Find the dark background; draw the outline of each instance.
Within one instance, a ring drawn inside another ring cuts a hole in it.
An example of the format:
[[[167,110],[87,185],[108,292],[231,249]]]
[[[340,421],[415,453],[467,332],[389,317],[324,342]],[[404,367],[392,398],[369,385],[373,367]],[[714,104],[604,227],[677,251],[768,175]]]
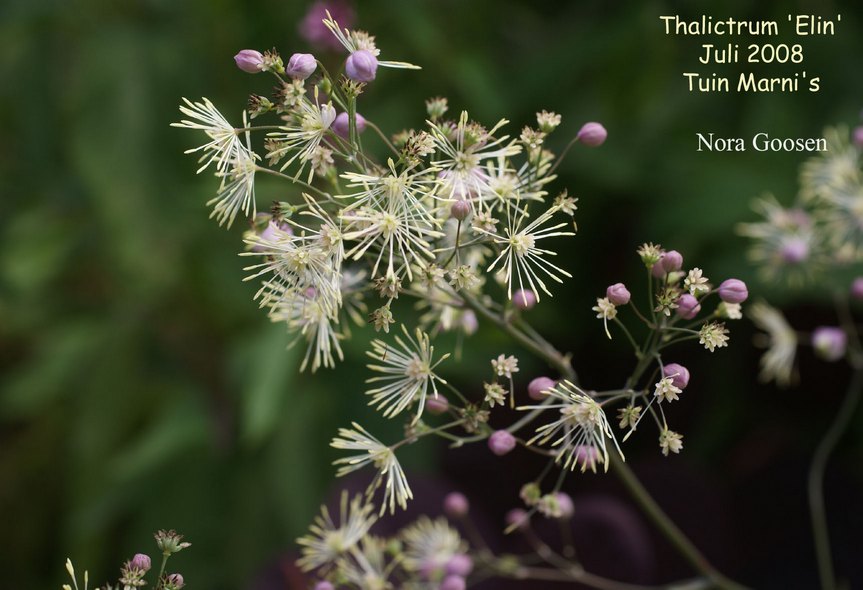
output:
[[[399,426],[371,416],[360,387],[367,334],[345,344],[346,360],[338,370],[299,375],[297,353],[281,326],[270,324],[251,299],[256,286],[242,282],[241,224],[226,232],[208,219],[204,204],[217,188],[211,175],[194,176],[194,159],[181,153],[200,138],[167,125],[179,119],[179,97],[208,97],[231,119],[238,119],[249,92],[268,93],[271,81],[236,70],[231,57],[240,49],[276,47],[285,55],[309,49],[296,33],[307,3],[281,1],[7,0],[0,9],[0,179],[0,570],[4,587],[58,587],[67,555],[96,582],[116,577],[118,563],[138,551],[154,552],[150,534],[158,528],[176,527],[195,545],[175,562],[193,588],[249,588],[290,551],[335,483],[328,440],[354,417],[385,439],[396,437]],[[552,193],[567,186],[579,198],[578,234],[559,258],[574,278],[531,313],[536,326],[563,350],[572,350],[583,383],[594,388],[617,387],[632,365],[622,337],[608,343],[589,309],[608,284],[622,280],[639,290],[638,244],[649,240],[680,251],[710,277],[747,279],[752,294],[785,305],[804,328],[833,320],[820,292],[793,293],[758,281],[734,225],[754,219],[748,203],[765,191],[791,202],[803,153],[697,153],[696,131],[748,138],[762,130],[779,137],[816,137],[828,123],[857,124],[863,101],[863,23],[857,2],[635,2],[531,3],[509,0],[389,2],[366,0],[359,4],[357,26],[376,34],[383,57],[422,64],[422,72],[382,71],[361,100],[360,112],[390,132],[421,124],[424,98],[440,94],[489,125],[506,116],[514,134],[543,108],[563,114],[563,124],[548,145],[560,150],[585,120],[603,121],[610,137],[600,149],[575,148],[560,168]],[[711,354],[689,346],[673,359],[690,367],[693,381],[669,418],[686,435],[684,454],[664,459],[650,431],[627,444],[628,459],[664,507],[727,574],[761,588],[812,588],[817,583],[805,501],[805,471],[814,446],[838,406],[847,372],[803,357],[803,386],[785,391],[756,384],[757,356],[746,321],[733,325],[732,346]],[[786,19],[788,12],[843,16],[836,37],[805,39],[805,70],[823,80],[818,94],[690,94],[680,73],[696,67],[698,39],[664,36],[658,15]],[[631,506],[612,475],[570,477],[566,487],[579,501],[580,534],[596,570],[642,582],[665,582],[691,573]],[[417,508],[434,512],[437,495],[454,486],[467,492],[494,536],[504,511],[517,503],[517,487],[537,470],[530,457],[493,458],[483,446],[449,453],[432,442],[406,452],[405,464],[419,479]],[[859,416],[827,470],[827,496],[839,574],[849,576],[860,547],[863,440]],[[445,375],[469,391],[478,387],[469,368],[513,346],[489,326]],[[523,353],[519,385],[545,370]],[[280,196],[285,185],[268,184],[259,191],[259,207]]]

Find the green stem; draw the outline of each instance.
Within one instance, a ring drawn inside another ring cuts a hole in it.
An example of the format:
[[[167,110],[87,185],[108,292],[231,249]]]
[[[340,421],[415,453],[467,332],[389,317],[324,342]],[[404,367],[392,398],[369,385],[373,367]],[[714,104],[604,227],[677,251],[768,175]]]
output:
[[[808,474],[808,489],[810,513],[820,581],[822,590],[835,590],[837,586],[832,561],[829,534],[823,490],[823,481],[827,463],[839,440],[846,430],[859,402],[863,383],[863,369],[856,368],[838,413],[816,449]]]

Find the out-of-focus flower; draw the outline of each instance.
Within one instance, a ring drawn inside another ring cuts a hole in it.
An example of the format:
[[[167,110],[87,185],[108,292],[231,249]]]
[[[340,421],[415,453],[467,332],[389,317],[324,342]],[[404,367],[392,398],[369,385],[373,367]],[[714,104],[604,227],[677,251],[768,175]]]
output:
[[[555,386],[556,382],[551,378],[543,376],[532,379],[528,385],[528,394],[531,399],[538,401],[544,400],[546,396],[545,392]]]
[[[443,505],[445,513],[452,518],[461,518],[467,515],[469,511],[469,501],[464,495],[458,492],[452,492],[445,496]]]
[[[778,385],[785,387],[794,381],[796,376],[794,368],[797,344],[797,336],[795,331],[788,323],[780,311],[764,302],[758,301],[748,307],[748,314],[755,325],[766,333],[766,342],[763,334],[760,339],[756,339],[756,343],[768,347],[760,361],[761,370],[759,376],[762,381],[775,380]]]
[[[350,2],[342,0],[315,1],[309,8],[299,25],[298,29],[301,36],[313,46],[331,49],[337,49],[341,47],[340,42],[323,22],[328,16],[328,11],[334,20],[349,28],[353,26],[355,21],[355,14]]]
[[[350,502],[347,491],[343,491],[341,497],[339,519],[335,522],[326,506],[322,506],[320,515],[315,518],[308,535],[296,540],[301,547],[302,556],[297,563],[305,572],[330,565],[338,558],[352,550],[367,533],[376,520],[372,506],[364,502],[361,496],[357,495]]]
[[[512,434],[505,430],[497,430],[488,438],[488,447],[495,455],[502,456],[507,454],[515,448],[516,444],[516,439]]]
[[[812,335],[811,342],[816,354],[824,360],[831,362],[837,361],[844,356],[847,344],[847,336],[844,330],[838,327],[828,326],[823,326],[815,329]]]

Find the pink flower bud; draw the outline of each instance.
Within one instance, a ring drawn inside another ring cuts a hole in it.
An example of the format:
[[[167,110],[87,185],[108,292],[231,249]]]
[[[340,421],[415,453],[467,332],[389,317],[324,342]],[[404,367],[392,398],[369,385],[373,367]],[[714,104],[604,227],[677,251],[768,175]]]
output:
[[[456,219],[461,221],[465,219],[469,214],[471,210],[471,207],[469,202],[465,200],[456,200],[451,207],[451,216]]]
[[[626,305],[630,301],[631,297],[630,293],[623,283],[617,283],[608,287],[606,293],[608,300],[616,306]]]
[[[244,49],[234,56],[235,62],[238,68],[247,73],[258,73],[262,71],[264,63],[264,57],[262,53],[256,50]]]
[[[685,389],[689,382],[690,376],[688,369],[681,365],[676,363],[670,363],[663,366],[663,377],[671,377],[673,385],[681,389]]]
[[[346,139],[349,137],[349,117],[347,112],[342,112],[337,115],[330,128],[339,136]],[[356,130],[359,135],[366,129],[366,120],[358,113],[356,113]]]
[[[451,575],[444,578],[439,587],[439,590],[465,590],[466,585],[465,579],[459,576],[455,575]]]
[[[528,289],[519,289],[513,294],[512,301],[516,307],[522,310],[530,310],[535,306],[537,301],[535,293]]]
[[[500,456],[506,455],[513,450],[516,445],[516,439],[512,434],[505,430],[497,430],[488,438],[488,447],[495,455]]]
[[[315,57],[311,54],[305,53],[294,53],[289,59],[285,68],[285,73],[291,78],[299,80],[305,80],[316,70],[317,64]]]
[[[548,397],[543,392],[555,386],[556,382],[550,378],[545,376],[541,376],[533,379],[528,385],[528,395],[532,400],[540,401]]]
[[[470,556],[463,554],[456,554],[446,563],[445,570],[448,575],[454,575],[464,577],[468,576],[472,572],[474,564]]]
[[[568,519],[572,517],[574,513],[574,506],[572,498],[567,494],[563,492],[557,492],[556,497],[557,503],[560,510],[560,519]]]
[[[301,36],[310,43],[317,47],[339,50],[343,49],[341,44],[322,21],[327,18],[327,11],[329,11],[334,20],[343,28],[353,28],[355,20],[355,14],[350,2],[343,0],[327,0],[314,2],[299,24],[298,29]]]
[[[851,288],[851,296],[855,299],[859,300],[863,300],[863,277],[856,277],[852,283]]]
[[[151,566],[151,559],[147,554],[138,553],[130,560],[130,564],[131,568],[137,570],[145,572],[150,570]]]
[[[443,395],[437,394],[439,395],[430,395],[425,398],[425,410],[434,415],[439,415],[445,413],[449,407],[448,400]]]
[[[742,281],[733,278],[725,280],[721,283],[718,289],[719,298],[728,303],[742,303],[748,298],[748,290],[746,284]]]
[[[345,74],[351,79],[360,82],[369,82],[375,79],[378,62],[377,58],[368,50],[360,49],[350,54],[345,64]]]
[[[469,501],[464,495],[458,492],[451,492],[445,496],[443,506],[444,511],[446,515],[452,518],[461,518],[467,515],[469,511]]]
[[[577,135],[577,139],[586,146],[593,147],[597,147],[603,144],[607,137],[607,132],[602,124],[595,122],[588,122],[583,125]]]
[[[173,573],[166,576],[166,583],[165,587],[174,590],[179,590],[184,587],[184,579],[182,575],[178,573]]]
[[[853,130],[852,135],[852,140],[854,144],[857,148],[863,148],[863,126],[858,126]]]
[[[817,355],[824,360],[832,362],[838,360],[844,356],[847,343],[847,337],[845,333],[841,328],[835,327],[820,327],[815,329],[812,335],[812,345]]]
[[[505,521],[508,527],[514,527],[521,530],[526,530],[530,527],[530,523],[528,515],[526,511],[520,508],[514,508],[507,513],[505,517]]]
[[[701,310],[701,306],[697,299],[692,295],[687,293],[680,296],[677,300],[677,306],[676,313],[685,320],[693,319]]]
[[[677,250],[671,250],[662,254],[659,263],[667,274],[668,273],[679,271],[683,265],[683,257]]]

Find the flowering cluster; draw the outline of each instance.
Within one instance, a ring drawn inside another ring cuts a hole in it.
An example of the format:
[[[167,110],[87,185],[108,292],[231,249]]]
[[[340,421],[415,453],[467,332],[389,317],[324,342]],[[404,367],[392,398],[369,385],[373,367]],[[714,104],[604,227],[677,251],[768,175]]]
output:
[[[171,556],[191,546],[188,542],[183,541],[183,536],[172,530],[168,531],[160,530],[154,536],[158,547],[162,555],[162,564],[154,579],[154,590],[179,590],[185,586],[184,576],[179,573],[171,573],[165,574],[165,565]],[[123,564],[120,571],[120,577],[116,585],[109,584],[99,588],[103,590],[130,590],[147,586],[146,578],[152,569],[152,562],[150,557],[143,553],[137,553]],[[83,585],[79,586],[76,574],[71,560],[67,559],[66,568],[73,584],[63,584],[63,590],[87,590],[89,583],[89,573],[85,571],[83,577]]]
[[[343,497],[338,521],[325,508],[300,543],[304,552],[299,565],[321,578],[317,588],[390,588],[397,579],[400,587],[459,590],[472,570],[465,543],[445,521],[421,519],[391,540],[369,534],[377,518],[405,507],[414,494],[396,451],[425,437],[438,436],[457,446],[485,441],[492,455],[502,458],[521,446],[548,458],[548,468],[520,494],[527,507],[509,520],[510,527],[523,530],[534,512],[559,519],[571,514],[571,500],[559,493],[565,475],[576,469],[596,471],[624,458],[608,413],[613,403],[624,405],[617,414],[626,439],[648,413],[656,420],[662,454],[680,453],[683,437],[668,428],[663,408],[678,399],[690,380],[687,368],[661,360],[664,350],[682,341],[696,339],[711,352],[728,344],[725,320],[738,318],[748,289],[734,278],[714,287],[698,267],[684,272],[681,254],[648,243],[638,251],[647,269],[649,306],[642,314],[624,284],[612,285],[594,307],[610,338],[609,323],[619,325],[635,349],[636,367],[618,391],[583,390],[567,356],[554,349],[528,322],[526,315],[571,274],[556,261],[558,240],[575,235],[576,199],[564,190],[551,199],[549,188],[561,159],[573,144],[602,146],[608,134],[600,123],[585,123],[558,157],[548,149],[549,138],[562,123],[560,115],[544,110],[516,136],[507,134],[505,118],[488,127],[462,111],[451,119],[445,97],[427,100],[425,125],[388,136],[357,112],[361,97],[383,68],[419,69],[412,64],[382,60],[373,35],[341,27],[328,12],[322,23],[346,54],[335,77],[310,53],[294,53],[286,62],[274,51],[243,50],[234,58],[240,70],[254,74],[266,71],[276,78],[275,95],[252,95],[240,127],[233,127],[206,98],[180,107],[188,118],[175,125],[204,132],[207,142],[189,151],[202,154],[200,171],[212,167],[221,183],[211,205],[220,224],[231,225],[242,211],[252,227],[245,233],[248,279],[261,282],[255,298],[273,321],[282,322],[307,347],[301,368],[334,367],[351,322],[370,325],[382,337],[371,341],[367,397],[385,419],[405,419],[405,438],[384,443],[357,422],[339,430],[330,445],[346,454],[336,461],[338,477],[364,468],[374,473],[364,496]],[[456,332],[460,338],[475,333],[480,319],[496,325],[520,345],[552,365],[560,377],[536,376],[525,389],[535,404],[517,407],[526,413],[507,428],[493,429],[488,422],[492,412],[523,395],[519,360],[510,349],[497,350],[477,376],[476,390],[464,392],[441,376],[450,354],[437,352],[433,341],[440,332]],[[257,213],[255,183],[261,173],[287,180],[291,187],[268,212]],[[626,306],[648,331],[640,346],[618,316]],[[418,325],[407,326],[399,298],[418,300]],[[362,144],[361,134],[373,130],[383,159]],[[557,463],[561,468],[555,484],[542,492],[543,479]],[[250,126],[249,121],[266,115],[278,119],[274,125]],[[252,148],[251,134],[264,133],[261,153]],[[712,313],[701,312],[714,295],[721,301]],[[493,573],[512,574],[521,570],[495,567]]]
[[[758,302],[751,307],[749,316],[763,332],[760,341],[767,349],[761,360],[761,379],[787,386],[797,379],[795,363],[798,346],[809,344],[820,359],[831,362],[847,357],[853,365],[857,360],[857,330],[850,314],[849,301],[863,300],[863,275],[853,280],[836,279],[863,261],[863,131],[863,125],[852,132],[841,126],[824,131],[829,149],[806,161],[801,168],[799,196],[789,208],[770,196],[757,200],[753,207],[764,220],[739,225],[739,232],[753,240],[749,255],[767,280],[787,282],[791,287],[802,287],[809,284],[826,285],[832,281],[838,303],[836,325],[816,326],[808,332],[795,330],[780,311],[765,302]]]

